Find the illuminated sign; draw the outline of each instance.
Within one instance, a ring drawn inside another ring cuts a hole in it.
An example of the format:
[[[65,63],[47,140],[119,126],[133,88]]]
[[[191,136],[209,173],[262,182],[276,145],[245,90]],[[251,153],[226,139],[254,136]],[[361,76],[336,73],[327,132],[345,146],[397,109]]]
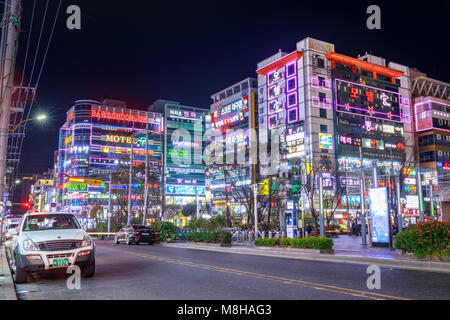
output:
[[[363,147],[367,148],[372,149],[384,150],[384,143],[382,140],[368,139],[362,139],[363,143]]]
[[[111,112],[104,110],[98,110],[92,109],[91,112],[91,117],[95,118],[111,120],[125,121],[132,122],[147,123],[148,121],[147,116],[145,115],[141,115],[129,113],[121,112]]]
[[[182,195],[205,195],[205,187],[203,186],[194,186],[174,185],[170,185],[166,186],[166,193],[170,195],[175,195],[173,194]]]
[[[244,112],[248,110],[248,96],[243,97],[243,98],[233,102],[215,111],[213,114],[214,119],[218,119],[223,116],[227,115],[227,114],[236,112],[245,111]]]
[[[348,186],[360,186],[360,179],[348,178],[343,177],[345,178],[340,178],[340,181],[341,185]]]
[[[419,209],[419,198],[420,197],[416,196],[407,195],[406,198],[406,203],[405,207],[408,209]]]
[[[339,136],[339,143],[342,144],[348,145],[361,146],[362,140],[359,138],[355,138],[347,136],[341,136],[343,135]]]
[[[200,115],[195,112],[191,111],[187,111],[170,109],[169,112],[169,116],[173,118],[177,118],[191,120],[202,120],[202,119],[201,115]]]
[[[139,145],[139,143],[138,139],[130,137],[125,136],[113,135],[108,135],[104,136],[104,141],[108,142],[121,143],[131,144],[132,143],[138,145]],[[103,136],[102,137],[103,139]]]
[[[75,146],[71,148],[70,151],[71,154],[89,153],[90,148],[88,147],[90,146]]]
[[[321,149],[325,149],[332,150],[333,148],[333,138],[331,134],[327,134],[321,133],[319,135],[319,146]]]
[[[387,244],[390,242],[389,222],[388,209],[388,205],[387,188],[374,188],[369,190],[369,199],[370,211],[371,225],[372,243]]]
[[[402,122],[399,103],[400,98],[398,93],[356,83],[337,79],[335,81],[336,111],[339,112],[352,114],[364,117],[369,117],[397,122]]]
[[[70,192],[71,192],[78,191],[76,192],[83,191],[87,191],[88,185],[86,183],[74,182],[69,182],[69,188],[68,188]]]

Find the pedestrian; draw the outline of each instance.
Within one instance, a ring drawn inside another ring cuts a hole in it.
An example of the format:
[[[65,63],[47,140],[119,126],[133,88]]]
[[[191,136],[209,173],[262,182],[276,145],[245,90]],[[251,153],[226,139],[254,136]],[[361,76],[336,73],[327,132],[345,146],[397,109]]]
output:
[[[312,230],[312,228],[310,224],[308,223],[305,230],[305,237],[307,237],[311,234]]]
[[[354,221],[353,220],[351,227],[351,236],[356,235],[356,225]]]

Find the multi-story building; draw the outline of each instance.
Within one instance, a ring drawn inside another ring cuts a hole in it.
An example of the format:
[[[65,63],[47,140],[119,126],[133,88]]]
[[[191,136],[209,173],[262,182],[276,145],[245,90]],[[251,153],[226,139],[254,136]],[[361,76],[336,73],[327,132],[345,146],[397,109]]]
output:
[[[164,153],[163,162],[164,200],[165,206],[192,204],[197,204],[197,208],[201,208],[200,204],[206,204],[207,198],[205,180],[205,167],[203,161],[203,152],[206,142],[202,142],[205,131],[209,130],[211,121],[209,110],[180,105],[178,102],[163,100],[158,100],[149,107],[150,111],[162,113],[164,126],[163,131],[163,141]]]
[[[274,175],[292,181],[294,169],[298,166],[304,167],[303,172],[309,175],[319,171],[330,171],[338,181],[324,179],[324,188],[336,189],[336,185],[348,184],[359,189],[359,168],[363,165],[370,177],[372,166],[375,162],[382,175],[398,175],[407,155],[414,156],[414,131],[412,117],[409,71],[407,67],[392,63],[387,66],[384,59],[370,55],[354,58],[336,53],[334,44],[308,38],[297,43],[296,51],[290,53],[280,52],[258,64],[260,140],[270,143],[274,132],[278,133],[280,157],[280,164],[261,171],[262,176]],[[334,216],[346,220],[345,210]],[[289,199],[294,199],[300,195],[291,192],[287,194]],[[360,198],[358,194],[352,198],[359,208]],[[310,179],[302,178],[303,183],[315,183]],[[339,209],[346,197],[341,197]]]
[[[275,180],[288,186],[287,190],[294,185],[292,179],[295,175],[301,175],[305,182],[304,173],[310,174],[318,166],[322,164],[328,166],[334,156],[334,143],[333,136],[334,128],[333,119],[331,65],[325,55],[329,52],[334,52],[334,45],[329,43],[310,38],[307,38],[297,43],[296,50],[291,53],[279,52],[258,64],[257,68],[259,91],[259,140],[263,145],[267,143],[270,159],[268,167],[261,166],[261,176],[281,178]],[[300,200],[300,193],[295,188],[285,194],[281,187],[279,194],[283,199]],[[287,208],[287,201],[274,205],[279,208]],[[295,168],[304,168],[301,174]],[[276,148],[278,142],[278,150],[273,150],[272,146]]]
[[[450,84],[432,79],[421,73],[414,70],[412,79],[413,95],[413,101],[415,116],[415,126],[417,134],[417,152],[422,174],[422,188],[424,196],[426,213],[436,216],[440,216],[445,222],[450,216]]]
[[[64,210],[80,213],[89,213],[91,208],[101,206],[107,208],[109,199],[108,190],[111,175],[116,173],[127,172],[129,167],[143,166],[147,159],[151,169],[159,175],[158,171],[161,167],[163,149],[162,130],[163,123],[162,115],[158,113],[129,109],[124,102],[112,100],[106,100],[102,102],[90,100],[79,100],[67,113],[67,120],[60,130],[58,164],[55,170],[58,175],[59,202],[63,205]],[[128,185],[124,183],[121,185],[112,185],[112,187],[127,190]],[[133,181],[132,188],[143,188],[140,184]],[[133,197],[133,210],[137,205],[138,197]],[[160,189],[160,183],[150,185],[155,189]],[[144,154],[148,148],[148,157]]]
[[[250,151],[251,135],[256,133],[258,126],[257,91],[257,80],[253,78],[248,78],[212,95],[211,116],[211,129],[217,133],[214,137],[214,142],[222,144],[222,156],[220,163],[215,163],[208,168],[207,177],[207,186],[211,192],[213,213],[225,215],[227,208],[229,208],[229,213],[235,216],[241,215],[246,217],[250,199],[250,186],[256,182],[256,161],[252,161]],[[230,155],[235,159],[229,160]],[[243,154],[240,159],[238,154]],[[216,155],[220,160],[220,155]]]

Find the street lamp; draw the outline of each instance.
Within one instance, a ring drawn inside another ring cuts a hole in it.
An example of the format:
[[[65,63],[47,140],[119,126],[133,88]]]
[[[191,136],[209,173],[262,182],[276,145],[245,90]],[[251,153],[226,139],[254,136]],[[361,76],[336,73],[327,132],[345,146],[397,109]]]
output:
[[[263,185],[265,185],[262,183],[257,183],[250,186],[252,188],[254,195],[254,211],[255,235],[255,239],[258,239],[258,226],[257,207],[257,202],[258,186]]]
[[[11,128],[10,133],[12,133],[16,132],[19,127],[28,122],[36,120],[41,121],[43,121],[47,119],[47,115],[43,114],[42,115],[38,115],[38,116],[34,118],[30,118],[22,121],[12,129]]]

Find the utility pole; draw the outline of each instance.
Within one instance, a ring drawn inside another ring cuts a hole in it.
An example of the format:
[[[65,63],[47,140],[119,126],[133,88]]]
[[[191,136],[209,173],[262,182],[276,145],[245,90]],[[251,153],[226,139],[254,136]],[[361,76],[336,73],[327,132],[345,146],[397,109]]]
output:
[[[319,175],[319,202],[320,222],[320,236],[323,237],[325,236],[324,217],[323,198],[323,176],[321,172]]]
[[[11,105],[14,86],[14,75],[19,33],[20,25],[20,7],[19,0],[6,0],[4,3],[4,10],[1,41],[1,59],[0,63],[1,67],[1,79],[0,98],[1,102],[0,113],[0,201],[4,202],[3,208],[1,208],[0,243],[3,241],[3,217],[6,212],[8,196],[5,192],[7,190],[6,185],[6,159],[10,121]]]
[[[148,141],[148,123],[147,125],[146,132],[146,136],[145,161],[145,175],[144,182],[145,180],[144,197],[144,206],[143,221],[143,225],[146,226],[146,220],[148,209],[148,194],[149,190],[148,183],[148,166],[149,166],[148,162],[149,158]]]
[[[108,238],[109,240],[110,227],[110,223],[112,212],[112,203],[111,199],[112,183],[112,174],[110,171],[109,178],[109,192],[108,205],[109,209],[108,216]]]
[[[362,154],[362,147],[359,148],[360,153],[361,179],[360,194],[361,200],[360,198],[361,208],[361,223],[362,241],[362,245],[367,245],[366,234],[366,229],[365,202],[365,183],[364,170],[364,166]]]

